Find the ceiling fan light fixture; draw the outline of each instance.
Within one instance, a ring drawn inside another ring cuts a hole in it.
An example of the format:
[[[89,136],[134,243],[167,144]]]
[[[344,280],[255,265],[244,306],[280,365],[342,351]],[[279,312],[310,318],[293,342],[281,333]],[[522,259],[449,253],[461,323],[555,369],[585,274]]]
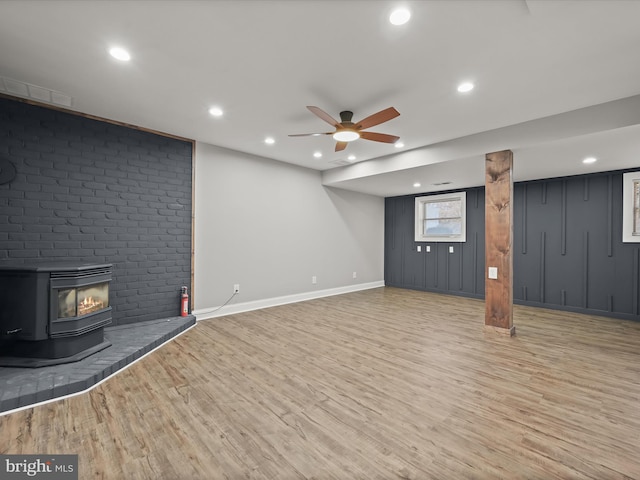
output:
[[[350,142],[360,138],[360,134],[354,130],[346,129],[338,131],[333,134],[333,138],[337,141],[342,142]]]

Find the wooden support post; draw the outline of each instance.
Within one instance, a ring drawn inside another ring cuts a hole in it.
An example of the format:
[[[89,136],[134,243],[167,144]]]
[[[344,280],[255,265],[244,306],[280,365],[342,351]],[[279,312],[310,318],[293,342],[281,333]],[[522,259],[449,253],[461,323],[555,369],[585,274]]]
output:
[[[513,225],[513,180],[512,176],[513,162],[513,153],[509,150],[486,154],[485,164],[485,266],[486,270],[485,285],[485,329],[494,331],[511,336],[515,335],[515,327],[513,323],[513,260],[512,247]]]

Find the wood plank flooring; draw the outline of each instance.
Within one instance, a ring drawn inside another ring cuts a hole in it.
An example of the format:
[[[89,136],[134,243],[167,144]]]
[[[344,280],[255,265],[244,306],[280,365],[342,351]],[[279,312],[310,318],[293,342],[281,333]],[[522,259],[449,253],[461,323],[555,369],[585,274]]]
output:
[[[483,301],[391,288],[381,288],[202,321],[193,329],[85,395],[0,417],[0,453],[79,453],[80,479],[598,479],[640,479],[640,323],[515,306],[516,338],[485,331]]]

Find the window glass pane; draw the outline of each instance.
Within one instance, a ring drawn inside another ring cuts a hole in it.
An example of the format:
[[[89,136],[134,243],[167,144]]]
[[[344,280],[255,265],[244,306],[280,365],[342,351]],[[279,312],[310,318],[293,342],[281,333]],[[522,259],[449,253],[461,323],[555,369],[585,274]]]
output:
[[[425,220],[425,224],[424,235],[432,235],[436,236],[441,235],[459,235],[462,230],[462,224],[461,219],[441,219],[437,220]]]
[[[633,182],[633,217],[634,221],[633,226],[633,235],[640,235],[640,181],[637,180]]]
[[[425,217],[429,219],[436,218],[442,218],[461,217],[461,200],[452,200],[450,201],[427,202],[425,206]]]

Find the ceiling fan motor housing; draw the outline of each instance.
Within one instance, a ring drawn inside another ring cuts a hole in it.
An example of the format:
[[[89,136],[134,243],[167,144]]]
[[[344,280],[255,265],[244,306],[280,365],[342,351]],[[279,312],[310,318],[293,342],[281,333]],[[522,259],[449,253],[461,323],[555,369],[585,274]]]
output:
[[[342,111],[341,113],[340,111],[341,124],[344,126],[349,126],[353,125],[352,119],[353,115],[353,111]]]

